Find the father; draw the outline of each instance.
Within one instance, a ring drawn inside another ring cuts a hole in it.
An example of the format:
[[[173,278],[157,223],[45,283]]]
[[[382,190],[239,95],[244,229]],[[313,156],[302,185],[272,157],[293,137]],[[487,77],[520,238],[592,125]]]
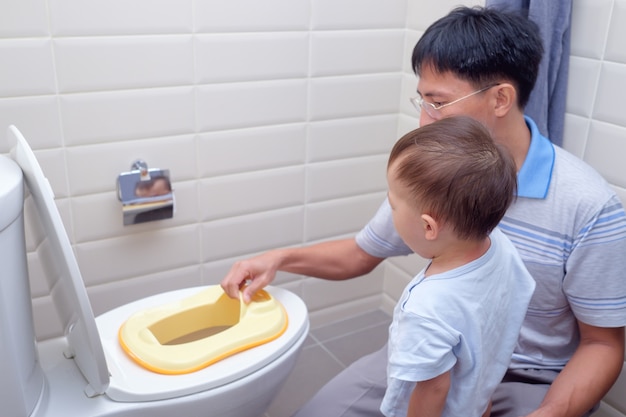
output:
[[[518,168],[518,196],[499,226],[514,243],[537,284],[508,372],[493,397],[492,417],[586,417],[615,381],[623,363],[626,313],[626,215],[618,198],[601,176],[583,162],[553,144],[540,134],[534,122],[523,113],[536,79],[543,49],[537,26],[523,16],[487,8],[458,8],[429,27],[416,45],[412,59],[413,68],[419,77],[414,103],[420,112],[420,126],[450,115],[468,115],[482,122],[492,133],[495,139],[509,150]],[[385,200],[375,216],[355,238],[322,243],[302,248],[277,249],[235,264],[221,283],[230,296],[236,297],[243,280],[252,280],[244,292],[244,298],[271,282],[278,270],[333,280],[347,279],[368,273],[387,257],[410,254],[410,250],[402,241],[393,227],[389,204]],[[296,416],[300,417],[381,416],[379,408],[386,386],[386,347],[357,361],[327,384]]]

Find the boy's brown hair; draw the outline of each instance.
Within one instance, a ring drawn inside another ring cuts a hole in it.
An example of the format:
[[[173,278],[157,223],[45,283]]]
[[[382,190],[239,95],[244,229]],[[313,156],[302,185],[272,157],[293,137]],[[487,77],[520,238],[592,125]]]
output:
[[[484,238],[497,226],[515,197],[517,185],[515,164],[505,149],[494,142],[489,132],[480,122],[465,116],[454,116],[445,118],[410,132],[401,138],[392,149],[388,163],[388,169],[396,162],[395,171],[396,179],[411,190],[415,203],[436,220],[450,224],[459,238],[470,240]]]

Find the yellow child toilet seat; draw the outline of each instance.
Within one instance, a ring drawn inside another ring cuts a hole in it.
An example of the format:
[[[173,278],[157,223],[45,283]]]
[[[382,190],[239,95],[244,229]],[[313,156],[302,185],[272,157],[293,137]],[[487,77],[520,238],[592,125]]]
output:
[[[240,299],[231,299],[218,284],[181,300],[138,312],[131,316],[119,329],[118,338],[123,350],[136,362],[147,369],[162,374],[182,374],[197,371],[231,355],[274,340],[284,333],[288,324],[287,314],[281,303],[264,290],[257,291],[248,305]]]

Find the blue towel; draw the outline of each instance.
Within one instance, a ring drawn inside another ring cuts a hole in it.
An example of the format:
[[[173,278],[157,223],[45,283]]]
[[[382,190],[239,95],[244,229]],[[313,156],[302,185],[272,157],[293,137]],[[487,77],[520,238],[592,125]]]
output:
[[[525,111],[537,124],[542,134],[558,145],[562,145],[563,139],[563,129],[566,104],[570,48],[570,35],[572,0],[486,0],[486,6],[509,10],[525,10],[529,18],[539,25],[544,45],[544,56],[540,65],[538,79]]]

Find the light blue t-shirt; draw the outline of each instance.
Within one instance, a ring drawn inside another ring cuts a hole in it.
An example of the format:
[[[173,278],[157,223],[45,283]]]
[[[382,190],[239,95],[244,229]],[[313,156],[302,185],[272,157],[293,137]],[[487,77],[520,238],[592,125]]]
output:
[[[551,143],[541,135],[531,119],[525,118],[532,137],[529,151],[518,176],[518,196],[507,212],[499,226],[514,244],[537,285],[524,321],[510,367],[562,370],[578,346],[580,337],[577,320],[597,327],[620,327],[626,324],[626,215],[618,197],[603,178],[584,162]],[[370,255],[384,258],[412,253],[394,230],[389,202],[385,200],[376,215],[356,237],[357,244]]]
[[[389,338],[388,387],[380,409],[386,417],[406,417],[408,408],[408,400],[417,382],[429,380],[451,369],[451,384],[442,417],[480,417],[487,407],[493,391],[506,372],[535,283],[525,267],[514,246],[499,229],[492,231],[490,248],[483,256],[458,268],[424,278],[425,269],[409,283],[395,308]]]

